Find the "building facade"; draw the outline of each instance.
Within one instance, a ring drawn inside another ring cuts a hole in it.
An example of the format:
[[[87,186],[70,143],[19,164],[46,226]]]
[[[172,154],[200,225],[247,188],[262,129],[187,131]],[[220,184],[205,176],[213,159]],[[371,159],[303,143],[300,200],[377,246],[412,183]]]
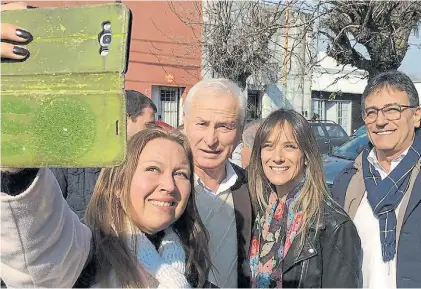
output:
[[[201,8],[201,1],[116,1],[127,5],[132,12],[132,27],[128,70],[127,70],[125,88],[138,90],[152,99],[158,108],[156,118],[175,126],[181,125],[183,112],[182,107],[183,100],[192,86],[206,76],[203,70],[203,64],[206,60],[202,49],[203,37],[201,23],[207,19],[197,19],[198,27],[193,27],[185,24],[174,10],[189,11],[190,17],[196,17],[201,13],[193,13]],[[247,119],[253,119],[265,117],[275,110],[281,107],[293,108],[309,117],[311,113],[311,92],[310,88],[311,78],[308,74],[303,74],[303,63],[292,56],[288,65],[292,67],[281,81],[281,73],[284,69],[282,61],[269,64],[274,66],[274,71],[280,75],[262,75],[250,77],[245,93],[248,99]],[[33,1],[30,5],[38,7],[55,7],[105,4],[113,1]],[[284,43],[287,36],[295,54],[304,55],[305,45],[294,43],[297,31],[290,29],[285,37],[285,31],[280,31],[275,35],[273,43],[280,42]],[[283,59],[283,50],[279,49],[278,54],[273,58]],[[261,78],[256,86],[255,78]],[[270,80],[274,78],[279,79],[276,83]]]
[[[173,126],[181,125],[182,113],[182,100],[190,88],[201,79],[201,47],[194,44],[201,38],[200,29],[192,31],[191,27],[185,26],[171,8],[171,1],[119,1],[129,7],[132,13],[132,24],[129,62],[125,85],[126,89],[138,90],[152,99],[158,108],[156,118],[168,123]],[[31,1],[30,5],[38,7],[56,7],[113,3],[113,1]],[[184,7],[196,7],[201,3],[182,1]]]
[[[366,73],[353,67],[349,66],[338,65],[334,59],[321,52],[318,56],[319,59],[318,64],[314,69],[312,74],[311,89],[312,114],[317,113],[321,119],[331,120],[341,125],[349,135],[351,134],[363,124],[361,116],[361,96],[367,83]]]
[[[132,26],[129,64],[126,76],[126,88],[140,91],[152,99],[158,108],[156,118],[176,127],[182,124],[182,103],[190,88],[200,80],[209,76],[204,71],[207,56],[203,51],[203,30],[201,24],[207,19],[194,19],[205,14],[198,11],[204,7],[202,1],[120,1],[131,9],[133,18]],[[282,28],[272,39],[272,45],[278,48],[270,64],[273,75],[252,75],[248,80],[245,94],[248,100],[247,120],[264,118],[277,108],[291,108],[301,113],[309,120],[316,113],[323,119],[332,120],[338,123],[350,134],[362,124],[360,109],[360,97],[366,85],[365,72],[349,66],[338,65],[335,60],[314,50],[316,46],[308,34],[303,36],[300,26],[296,25],[287,30]],[[32,1],[31,5],[41,7],[53,7],[113,3],[110,1]],[[195,27],[183,23],[182,15],[197,23]],[[308,70],[316,54],[318,58],[318,65]],[[421,88],[421,81],[415,83],[419,91]],[[301,17],[292,11],[290,17]]]

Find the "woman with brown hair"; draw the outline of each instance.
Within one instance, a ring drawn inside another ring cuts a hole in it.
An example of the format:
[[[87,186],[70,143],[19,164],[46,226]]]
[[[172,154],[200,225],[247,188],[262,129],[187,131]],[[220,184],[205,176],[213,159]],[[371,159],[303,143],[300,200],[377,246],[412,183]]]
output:
[[[205,283],[209,266],[207,246],[208,240],[207,234],[196,209],[193,187],[193,174],[192,155],[187,141],[180,133],[156,128],[148,128],[131,137],[128,145],[126,162],[117,167],[103,169],[101,173],[85,216],[86,227],[70,209],[61,195],[60,189],[49,169],[25,169],[18,172],[2,172],[1,216],[2,226],[1,242],[8,245],[2,248],[2,276],[7,286],[20,287],[181,287],[202,287]]]
[[[360,262],[360,240],[354,225],[348,216],[331,198],[326,187],[320,153],[310,126],[303,116],[294,111],[281,109],[272,113],[259,128],[256,135],[248,171],[249,190],[254,199],[256,217],[250,252],[250,262],[252,287],[265,288],[280,287],[309,288],[330,287],[359,287],[361,279]]]

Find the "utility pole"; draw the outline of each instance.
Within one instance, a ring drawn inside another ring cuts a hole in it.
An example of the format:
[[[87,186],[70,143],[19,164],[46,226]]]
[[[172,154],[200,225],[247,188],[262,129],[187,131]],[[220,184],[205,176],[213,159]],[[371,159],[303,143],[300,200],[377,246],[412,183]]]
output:
[[[286,0],[285,3],[286,7],[285,8],[285,37],[285,53],[283,63],[282,83],[285,87],[287,80],[288,67],[289,49],[288,45],[289,37],[289,4],[288,0]]]

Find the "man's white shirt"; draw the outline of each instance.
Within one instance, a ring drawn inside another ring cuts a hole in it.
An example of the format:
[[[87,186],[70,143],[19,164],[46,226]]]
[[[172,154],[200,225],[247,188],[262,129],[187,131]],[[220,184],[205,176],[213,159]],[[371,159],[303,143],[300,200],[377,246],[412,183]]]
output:
[[[355,216],[354,221],[360,237],[363,253],[362,271],[363,275],[363,288],[385,288],[396,289],[396,253],[393,260],[386,262],[383,261],[380,237],[380,231],[378,218],[374,215],[367,198],[367,192],[365,192]],[[386,172],[379,162],[373,147],[367,158],[368,160],[379,173],[382,180],[393,171],[408,152],[409,148],[403,152],[400,156],[392,160],[390,171]],[[400,204],[399,204],[395,211],[397,219],[399,214]]]

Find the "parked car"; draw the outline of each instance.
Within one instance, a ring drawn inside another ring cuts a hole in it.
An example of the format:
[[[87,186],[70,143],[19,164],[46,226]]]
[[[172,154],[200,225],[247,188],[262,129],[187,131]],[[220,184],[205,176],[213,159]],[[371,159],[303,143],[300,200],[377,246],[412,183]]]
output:
[[[351,136],[351,137],[358,136],[359,136],[366,133],[366,126],[364,125],[360,127],[355,131],[354,132]]]
[[[329,154],[323,155],[323,163],[326,182],[329,187],[332,186],[334,180],[339,173],[348,165],[353,162],[365,146],[366,148],[369,144],[368,134],[364,133],[354,137],[340,147],[336,148]]]
[[[328,153],[332,151],[334,147],[338,147],[347,142],[350,138],[343,128],[338,124],[332,121],[324,120],[317,120],[315,121],[310,121],[310,124],[318,142],[321,153]]]

